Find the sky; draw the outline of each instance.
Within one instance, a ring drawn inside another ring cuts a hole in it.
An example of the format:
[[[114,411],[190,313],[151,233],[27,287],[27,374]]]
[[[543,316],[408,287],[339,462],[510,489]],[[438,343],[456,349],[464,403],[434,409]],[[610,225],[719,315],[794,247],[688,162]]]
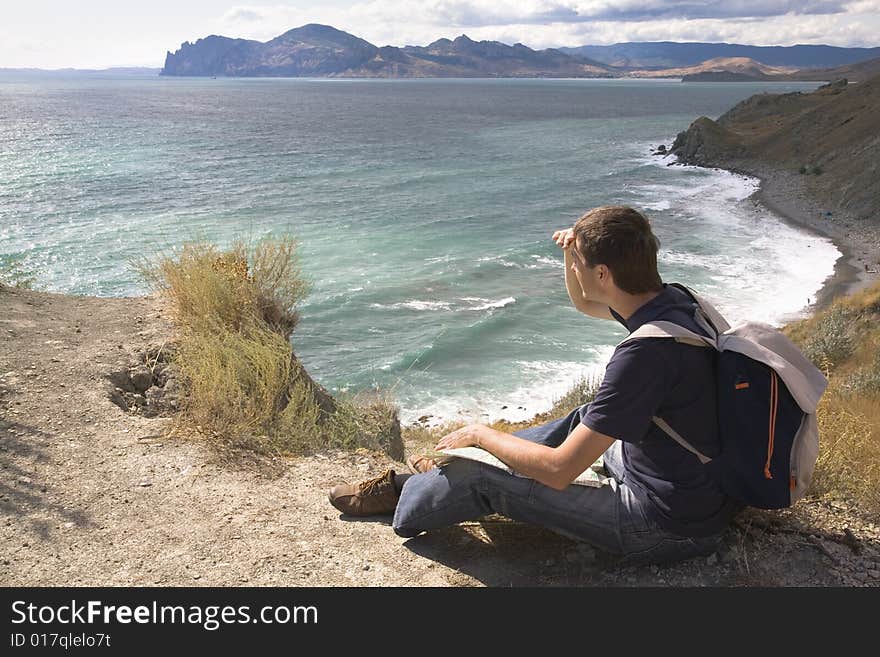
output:
[[[511,44],[519,42],[535,49],[635,41],[694,41],[770,45],[818,44],[871,47],[880,46],[880,0],[712,0],[705,2],[660,0],[268,0],[264,3],[217,0],[0,0],[0,68],[103,68],[115,66],[163,66],[166,51],[175,51],[185,41],[193,41],[211,34],[265,40],[310,22],[332,25],[378,45],[425,45],[441,37],[453,38],[464,33],[474,40],[496,40]]]

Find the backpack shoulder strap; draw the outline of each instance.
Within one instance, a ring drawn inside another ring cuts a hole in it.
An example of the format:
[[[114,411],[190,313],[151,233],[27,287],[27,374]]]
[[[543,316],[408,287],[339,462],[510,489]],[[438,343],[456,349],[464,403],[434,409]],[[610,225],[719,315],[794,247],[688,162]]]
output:
[[[709,347],[716,348],[717,341],[707,337],[700,335],[674,323],[660,320],[661,321],[649,322],[643,325],[620,342],[618,346],[630,340],[636,339],[653,337],[672,338],[679,342],[701,347]]]
[[[679,342],[696,346],[717,349],[717,340],[700,335],[676,324],[664,321],[657,321],[644,324],[626,338],[620,344],[624,343],[630,340],[651,337],[671,338]],[[705,464],[711,461],[711,458],[707,457],[694,447],[665,421],[661,417],[654,416],[652,420],[660,429],[681,446],[696,456],[701,463]]]
[[[703,454],[695,448],[667,423],[661,418],[655,415],[652,420],[660,429],[685,449],[697,456],[698,460],[703,464],[709,463],[712,459]]]
[[[707,300],[698,294],[692,289],[679,283],[670,283],[670,285],[684,292],[696,302],[701,312],[698,313],[697,322],[704,328],[702,320],[706,320],[715,331],[709,331],[718,334],[723,333],[730,329],[730,325],[715,307]]]

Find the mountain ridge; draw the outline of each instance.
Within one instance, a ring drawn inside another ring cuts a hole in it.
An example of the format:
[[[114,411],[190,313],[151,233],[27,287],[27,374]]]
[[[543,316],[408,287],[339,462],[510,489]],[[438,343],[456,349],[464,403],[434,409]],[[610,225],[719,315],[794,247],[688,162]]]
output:
[[[585,56],[607,65],[622,68],[663,69],[688,67],[719,57],[747,57],[769,66],[788,66],[800,69],[811,68],[831,68],[855,63],[880,56],[880,47],[868,48],[847,48],[823,45],[801,44],[790,46],[755,46],[743,44],[663,41],[659,42],[629,42],[603,46],[590,45],[560,48],[562,52],[578,56]]]
[[[716,44],[659,42],[535,50],[521,43],[510,45],[497,41],[476,41],[463,34],[454,39],[440,38],[425,46],[377,46],[363,39],[328,25],[312,23],[288,31],[266,42],[212,35],[199,39],[193,44],[186,40],[176,52],[167,52],[161,76],[293,77],[310,76],[343,77],[678,77],[704,73],[707,62],[748,58],[754,62],[753,70],[744,72],[734,64],[719,72],[760,79],[765,75],[776,80],[776,73],[769,70],[800,68],[791,63],[773,61],[782,52],[799,61],[807,61],[805,53],[809,53],[809,68],[845,67],[873,56],[880,58],[880,48],[841,48],[829,46],[742,46],[735,44]],[[589,55],[596,53],[618,57],[623,46],[641,47],[642,58],[609,62]],[[767,53],[767,60],[748,57],[745,52]],[[695,53],[713,53],[712,57],[692,61]],[[825,53],[826,58],[820,61],[816,53]],[[646,66],[634,66],[640,62],[647,62]],[[667,62],[665,67],[651,65]]]
[[[810,93],[756,94],[741,102],[715,120],[701,116],[678,135],[670,150],[683,163],[750,172],[761,166],[769,166],[801,176],[808,192],[827,206],[861,221],[877,223],[876,202],[880,195],[880,115],[875,111],[880,104],[880,74],[854,85],[842,80],[825,85]]]

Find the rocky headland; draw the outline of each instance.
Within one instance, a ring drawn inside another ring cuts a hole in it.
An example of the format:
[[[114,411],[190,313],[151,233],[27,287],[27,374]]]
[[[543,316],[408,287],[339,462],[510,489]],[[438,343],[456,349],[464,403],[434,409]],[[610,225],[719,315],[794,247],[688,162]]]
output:
[[[612,77],[610,67],[587,59],[572,56],[553,49],[537,51],[518,43],[512,46],[494,41],[474,41],[463,35],[453,40],[440,39],[426,46],[379,47],[348,33],[326,25],[310,24],[289,31],[267,42],[231,38],[213,35],[192,43],[185,42],[176,53],[167,53],[162,75],[175,76],[301,77],[306,76],[386,78],[384,77]]]
[[[877,278],[880,271],[880,112],[880,75],[858,84],[848,84],[845,79],[832,82],[810,93],[758,94],[746,99],[718,118],[698,117],[687,130],[678,134],[670,150],[684,164],[725,169],[757,177],[762,181],[756,199],[787,220],[832,238],[845,255],[838,263],[835,278],[827,284],[823,298],[860,287]]]

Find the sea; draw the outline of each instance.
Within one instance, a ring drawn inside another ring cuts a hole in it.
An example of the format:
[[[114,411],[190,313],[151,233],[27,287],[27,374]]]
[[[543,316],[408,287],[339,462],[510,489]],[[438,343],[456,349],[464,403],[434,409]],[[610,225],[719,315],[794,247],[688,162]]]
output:
[[[189,240],[207,239],[224,248],[236,240],[291,234],[298,240],[300,265],[312,285],[291,344],[313,377],[335,394],[379,391],[399,405],[402,422],[522,420],[546,410],[582,377],[599,378],[615,345],[627,334],[621,325],[584,316],[572,307],[565,290],[562,254],[550,236],[599,204],[627,204],[646,212],[660,240],[659,266],[664,282],[682,281],[713,301],[731,323],[747,318],[779,325],[804,315],[841,254],[829,240],[790,226],[751,199],[759,181],[724,171],[674,165],[674,158],[651,155],[701,115],[715,118],[751,94],[813,90],[820,83],[683,83],[677,80],[599,79],[441,79],[407,80],[149,78],[0,75],[0,265],[31,272],[37,289],[108,297],[146,294],[150,290],[131,265],[131,258],[173,253]]]

